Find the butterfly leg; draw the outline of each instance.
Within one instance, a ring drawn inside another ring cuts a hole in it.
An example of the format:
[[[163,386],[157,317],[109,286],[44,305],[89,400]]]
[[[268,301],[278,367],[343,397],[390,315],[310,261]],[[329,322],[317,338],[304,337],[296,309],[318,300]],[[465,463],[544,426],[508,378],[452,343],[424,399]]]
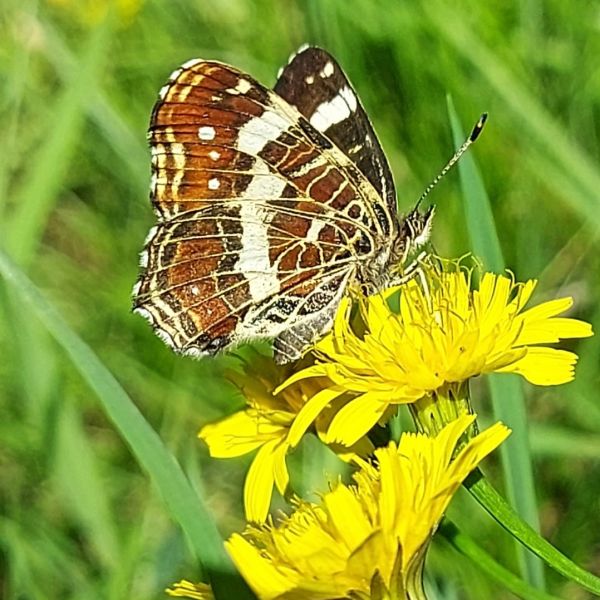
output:
[[[390,282],[390,286],[403,285],[414,278],[418,278],[421,288],[426,299],[429,301],[431,296],[424,270],[424,266],[431,257],[430,253],[424,250],[411,262],[407,266],[402,274],[396,277]]]

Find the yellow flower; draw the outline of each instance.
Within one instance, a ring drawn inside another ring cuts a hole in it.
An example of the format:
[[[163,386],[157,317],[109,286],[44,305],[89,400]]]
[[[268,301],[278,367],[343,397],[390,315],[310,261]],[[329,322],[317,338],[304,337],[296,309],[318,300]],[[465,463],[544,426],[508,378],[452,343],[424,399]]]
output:
[[[313,397],[300,412],[290,431],[291,440],[299,438],[317,415],[338,395],[351,393],[352,397],[333,419],[324,441],[352,444],[378,422],[384,420],[390,405],[408,404],[441,391],[447,395],[447,384],[460,384],[475,376],[489,372],[517,373],[536,385],[556,385],[572,380],[577,357],[574,353],[541,345],[567,338],[585,337],[592,334],[591,326],[581,321],[557,316],[572,306],[572,298],[552,300],[524,310],[537,282],[517,283],[507,276],[484,273],[478,290],[470,291],[471,272],[457,266],[456,272],[430,269],[425,272],[427,294],[417,279],[379,295],[363,299],[359,304],[359,313],[364,325],[364,333],[357,333],[350,325],[350,300],[343,302],[337,315],[333,331],[315,346],[317,363],[294,374],[277,391],[293,383],[314,377],[327,377],[331,383],[328,389]],[[393,313],[388,304],[389,296],[400,291],[400,310]]]
[[[259,598],[269,600],[288,598],[334,599],[343,598],[424,598],[421,575],[428,544],[454,493],[469,472],[508,436],[509,430],[499,422],[470,440],[457,451],[457,444],[475,418],[466,414],[445,427],[436,438],[418,434],[404,434],[398,447],[394,443],[375,451],[376,465],[360,460],[361,467],[350,486],[339,484],[317,504],[297,500],[295,512],[276,525],[250,526],[241,534],[234,534],[225,544],[239,571]]]
[[[285,380],[294,371],[295,365],[278,366],[267,356],[254,352],[243,364],[244,373],[230,372],[229,377],[238,387],[249,404],[246,408],[215,423],[204,426],[198,435],[207,443],[212,457],[225,458],[241,456],[253,451],[257,451],[247,474],[244,487],[244,502],[247,521],[262,522],[266,519],[270,504],[274,484],[282,495],[290,482],[286,462],[286,454],[298,443],[289,440],[289,429],[301,409],[309,398],[317,395],[326,383],[322,378],[311,379],[289,387],[277,397],[273,397],[273,390]],[[366,456],[373,448],[366,440],[350,449],[345,447],[339,455],[345,460],[351,459],[356,451]],[[322,432],[331,419],[331,411],[323,413],[317,424],[317,432]]]
[[[166,590],[166,593],[170,596],[188,598],[196,600],[214,600],[214,596],[209,585],[202,583],[194,584],[186,580],[182,580],[172,586],[172,588]]]

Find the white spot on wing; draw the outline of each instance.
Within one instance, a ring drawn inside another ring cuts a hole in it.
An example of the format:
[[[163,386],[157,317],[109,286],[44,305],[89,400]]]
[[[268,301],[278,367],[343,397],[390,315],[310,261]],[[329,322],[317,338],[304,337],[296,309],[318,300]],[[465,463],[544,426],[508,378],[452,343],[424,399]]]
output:
[[[288,66],[294,60],[297,55],[303,52],[311,46],[307,43],[301,45],[297,50],[290,55],[288,59],[287,64]],[[279,79],[283,73],[285,66],[282,66],[279,70],[277,74],[277,78]]]
[[[357,109],[357,101],[356,97],[350,88],[346,86],[333,98],[329,101],[324,102],[319,105],[310,119],[310,123],[319,131],[325,131],[333,125],[339,123],[350,116]]]
[[[296,51],[291,54],[290,55],[287,62],[288,65],[294,60],[296,56],[303,52],[310,47],[308,43],[305,43],[300,46]],[[283,71],[283,68],[279,71]],[[280,75],[279,73],[278,78]]]
[[[191,59],[187,61],[181,66],[181,69],[188,69],[204,61],[201,60],[203,59]]]
[[[153,226],[149,231],[145,239],[144,244],[145,245],[149,244],[149,243],[155,235],[157,230],[157,226]]]
[[[220,182],[218,178],[211,178],[208,182],[208,188],[212,190],[217,190],[220,186]]]
[[[242,94],[246,94],[252,87],[250,83],[245,79],[241,78],[235,88],[238,92]]]
[[[145,249],[140,253],[139,258],[139,266],[145,269],[148,265],[148,253]]]
[[[174,71],[171,74],[169,78],[169,81],[175,81],[179,76],[182,72],[183,68],[179,68]]]
[[[204,141],[209,141],[215,139],[215,131],[214,127],[210,126],[201,126],[198,130],[198,138]]]
[[[182,352],[183,355],[192,357],[193,358],[197,358],[201,357],[206,356],[209,354],[205,352],[204,352],[197,347],[195,346],[191,346],[183,349]]]
[[[323,227],[324,227],[325,223],[314,219],[311,223],[306,236],[306,240],[310,242],[314,242],[318,240],[319,234]]]
[[[141,307],[138,307],[133,310],[133,312],[141,316],[152,324],[154,324],[154,318],[152,314],[146,309]]]
[[[220,154],[219,152],[215,150],[211,150],[209,153],[209,158],[210,156],[211,160],[216,161],[220,158]]]
[[[314,83],[314,75],[309,75],[305,77],[305,80],[306,84],[310,85]]]
[[[289,124],[287,119],[276,112],[267,109],[260,117],[253,117],[240,129],[237,144],[237,149],[253,156],[257,154],[270,142],[278,138],[280,134],[288,128]]]
[[[173,349],[176,349],[176,346],[171,335],[164,330],[162,329],[155,329],[155,332],[158,337],[167,345]]]
[[[170,85],[168,84],[162,87],[159,92],[159,97],[163,100],[164,100],[166,96],[169,89],[170,89]]]
[[[327,78],[334,74],[334,66],[332,62],[328,61],[323,68],[319,73],[322,78]]]

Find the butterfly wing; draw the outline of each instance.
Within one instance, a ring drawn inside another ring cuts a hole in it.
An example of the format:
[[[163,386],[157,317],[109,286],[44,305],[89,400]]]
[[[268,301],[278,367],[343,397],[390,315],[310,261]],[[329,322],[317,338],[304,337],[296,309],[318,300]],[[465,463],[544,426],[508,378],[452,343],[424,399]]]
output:
[[[394,215],[396,208],[396,194],[392,175],[388,162],[368,117],[348,79],[335,59],[323,49],[311,46],[302,48],[290,58],[289,62],[280,72],[274,91],[292,105],[318,130],[323,133],[354,162],[386,202],[390,212]]]
[[[381,202],[375,188],[351,160],[292,106],[247,75],[224,64],[208,61],[191,61],[173,73],[153,111],[149,133],[153,165],[151,197],[160,221],[150,234],[141,257],[142,273],[134,291],[134,308],[151,322],[159,335],[178,351],[191,354],[213,353],[247,339],[276,337],[293,327],[304,332],[294,351],[282,351],[282,360],[290,360],[329,323],[348,282],[355,275],[358,265],[378,253],[392,225],[392,216],[375,208]]]

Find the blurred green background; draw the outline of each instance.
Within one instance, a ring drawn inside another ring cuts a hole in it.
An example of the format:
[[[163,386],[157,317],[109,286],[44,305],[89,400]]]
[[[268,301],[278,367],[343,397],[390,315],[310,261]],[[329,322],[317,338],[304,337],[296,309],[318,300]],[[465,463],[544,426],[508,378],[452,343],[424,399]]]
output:
[[[117,378],[205,496],[225,536],[242,524],[241,489],[248,460],[210,461],[196,434],[202,425],[240,406],[241,401],[221,377],[228,358],[198,361],[174,356],[154,335],[145,321],[130,313],[130,291],[137,275],[137,256],[154,218],[148,201],[149,155],[144,134],[159,87],[179,64],[193,57],[218,59],[242,68],[270,87],[287,56],[305,41],[323,46],[336,56],[355,86],[379,134],[395,176],[401,210],[407,210],[453,152],[446,97],[450,94],[465,129],[486,109],[491,115],[486,130],[472,151],[485,181],[506,263],[519,279],[539,278],[538,300],[567,295],[575,297],[574,315],[589,321],[600,331],[598,229],[600,225],[600,3],[529,0],[497,2],[311,0],[303,1],[82,0],[1,0],[0,11],[0,243]],[[196,578],[200,575],[177,525],[90,390],[63,351],[11,291],[0,280],[0,596],[9,599],[163,598],[162,589],[181,577]],[[599,337],[568,346],[581,354],[575,383],[557,388],[525,388],[533,466],[542,533],[583,567],[600,573],[600,464]],[[429,572],[439,598],[514,598],[438,539],[429,560]],[[429,197],[438,207],[433,238],[439,254],[458,257],[470,249],[458,176],[454,172]],[[453,511],[470,516],[460,522],[502,563],[516,571],[514,544],[466,497],[457,497]],[[576,600],[592,596],[547,570],[548,589],[557,596]],[[491,413],[485,385],[475,387],[476,406],[485,419]],[[487,461],[487,471],[501,488],[497,457]]]

